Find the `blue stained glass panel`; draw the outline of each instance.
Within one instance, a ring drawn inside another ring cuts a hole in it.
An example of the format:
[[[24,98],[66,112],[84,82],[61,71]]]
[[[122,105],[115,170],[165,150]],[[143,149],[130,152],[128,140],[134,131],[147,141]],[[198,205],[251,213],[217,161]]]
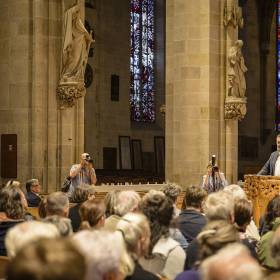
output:
[[[154,78],[154,0],[131,0],[131,43],[130,66],[130,96],[131,120],[139,122],[155,122],[155,101]]]
[[[278,0],[278,6],[277,11],[278,9],[277,16],[277,108],[276,113],[277,111],[276,122],[276,127],[277,131],[280,131],[280,0]]]

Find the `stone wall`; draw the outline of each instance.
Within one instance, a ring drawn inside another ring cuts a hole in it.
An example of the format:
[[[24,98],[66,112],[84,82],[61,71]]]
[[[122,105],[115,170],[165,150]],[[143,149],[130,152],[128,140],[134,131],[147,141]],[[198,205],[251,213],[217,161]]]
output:
[[[225,126],[223,112],[225,94],[223,77],[224,69],[224,35],[222,21],[222,13],[224,1],[209,0],[201,1],[192,0],[184,1],[167,0],[166,29],[167,34],[166,43],[166,104],[167,108],[166,119],[166,168],[167,180],[175,181],[184,184],[198,184],[201,177],[206,171],[206,167],[212,154],[216,154],[220,167],[225,170]],[[235,148],[237,143],[232,143]]]
[[[140,139],[142,142],[142,148],[143,152],[154,152],[154,136],[164,136],[164,120],[159,111],[160,107],[164,102],[164,6],[161,0],[156,1],[157,9],[157,19],[155,23],[157,32],[156,47],[156,63],[155,67],[156,75],[156,124],[143,124],[132,123],[130,119],[130,106],[129,102],[130,82],[129,64],[130,60],[130,0],[124,0],[119,1],[111,0],[96,0],[96,9],[86,9],[86,18],[94,28],[96,37],[94,52],[94,56],[90,61],[94,71],[94,80],[92,85],[87,91],[85,102],[85,150],[94,156],[95,168],[103,168],[103,147],[110,147],[117,148],[119,154],[119,137],[120,136],[129,136],[133,139]],[[111,101],[111,75],[119,75],[119,101]],[[117,162],[119,168],[119,155],[117,153]]]

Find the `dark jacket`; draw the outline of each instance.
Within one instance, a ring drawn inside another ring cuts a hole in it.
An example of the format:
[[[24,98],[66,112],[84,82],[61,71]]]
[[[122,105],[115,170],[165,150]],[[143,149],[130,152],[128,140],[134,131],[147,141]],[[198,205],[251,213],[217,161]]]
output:
[[[137,262],[136,262],[134,271],[132,275],[125,278],[125,280],[160,280],[160,278],[150,272],[147,271],[143,269],[141,265]]]
[[[23,220],[10,220],[6,221],[0,221],[0,256],[6,256],[7,254],[5,244],[5,238],[8,231],[11,228],[19,223],[23,222]]]
[[[69,209],[69,213],[68,217],[71,221],[72,227],[74,232],[77,232],[79,230],[81,222],[81,217],[80,219],[79,211],[81,204],[78,204],[74,206]]]
[[[38,207],[41,201],[41,198],[39,196],[32,192],[27,192],[26,194],[26,198],[28,205],[28,207]]]
[[[279,151],[272,152],[268,160],[262,168],[258,173],[257,175],[270,175],[274,176],[275,166],[275,164],[279,155]]]
[[[178,227],[189,244],[199,233],[200,233],[202,229],[206,224],[207,221],[205,216],[201,213],[200,212],[193,209],[184,209],[186,210],[182,210],[179,216],[178,221]]]

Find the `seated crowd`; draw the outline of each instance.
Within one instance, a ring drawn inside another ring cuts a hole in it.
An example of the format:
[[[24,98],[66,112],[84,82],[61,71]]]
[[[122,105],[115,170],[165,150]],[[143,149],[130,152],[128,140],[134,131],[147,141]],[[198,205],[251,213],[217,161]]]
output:
[[[18,181],[10,181],[0,189],[0,256],[6,256],[8,263],[4,279],[13,280],[45,280],[49,279],[56,280],[151,280],[155,279],[200,280],[243,280],[280,279],[280,195],[273,198],[267,208],[267,212],[260,222],[259,230],[252,218],[252,205],[239,185],[230,185],[219,191],[208,194],[202,187],[192,186],[185,188],[185,196],[182,209],[176,208],[176,202],[182,188],[175,184],[169,184],[161,191],[151,190],[141,198],[136,191],[110,191],[103,200],[95,198],[95,186],[83,185],[76,187],[70,199],[64,192],[55,192],[41,198],[39,180],[32,179],[26,183],[26,194]],[[33,217],[29,207],[37,207],[39,217]]]

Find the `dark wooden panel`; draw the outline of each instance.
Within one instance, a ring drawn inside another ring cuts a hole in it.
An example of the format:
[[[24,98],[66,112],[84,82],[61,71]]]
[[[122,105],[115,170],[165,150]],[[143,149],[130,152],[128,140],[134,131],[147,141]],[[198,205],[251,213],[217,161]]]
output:
[[[133,169],[135,170],[139,170],[143,169],[142,149],[142,145],[141,140],[138,140],[134,139],[130,142],[132,142],[132,151],[133,165]]]
[[[119,76],[117,75],[111,75],[111,101],[119,101]]]
[[[15,134],[4,134],[2,135],[1,136],[1,177],[4,178],[17,178],[17,135]]]
[[[165,141],[164,137],[160,136],[155,136],[154,138],[155,154],[156,172],[159,174],[165,174]]]
[[[103,150],[103,169],[112,170],[116,170],[117,168],[117,148],[109,147],[104,147]]]

